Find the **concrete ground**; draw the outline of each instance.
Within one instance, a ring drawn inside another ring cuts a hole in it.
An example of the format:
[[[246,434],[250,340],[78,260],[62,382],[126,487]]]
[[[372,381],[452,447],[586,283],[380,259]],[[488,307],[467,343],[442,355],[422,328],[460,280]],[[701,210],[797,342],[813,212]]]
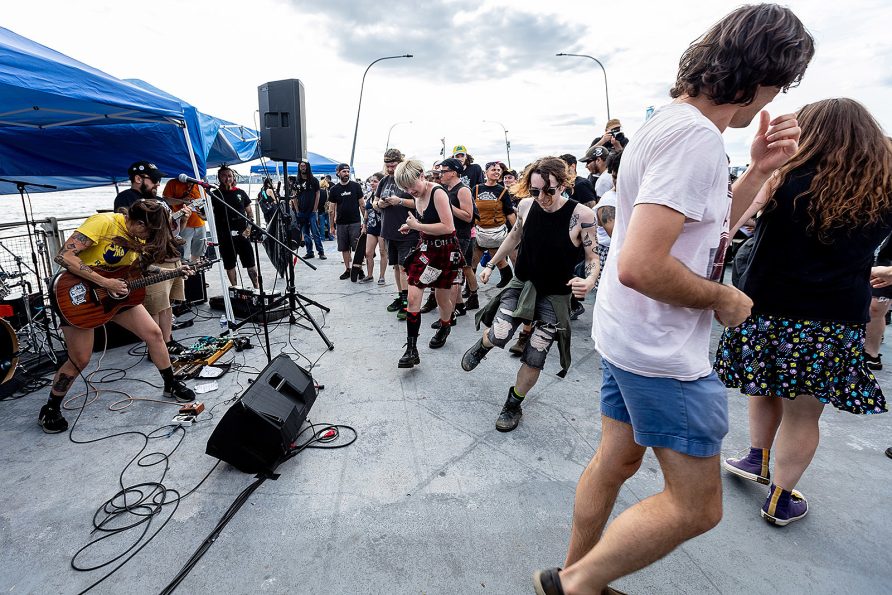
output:
[[[427,349],[434,314],[422,316],[421,367],[397,370],[406,328],[384,309],[395,293],[391,273],[385,287],[337,280],[343,265],[331,242],[328,261],[313,260],[320,270],[298,269],[298,290],[332,308],[328,316],[312,309],[336,347],[329,353],[316,333],[280,323],[271,330],[274,353],[289,352],[300,365],[317,362],[311,373],[324,386],[309,416],[315,422],[349,424],[359,433],[355,444],[339,451],[308,450],[279,467],[280,478],[261,485],[179,587],[181,593],[403,593],[407,594],[530,593],[533,570],[561,564],[566,550],[576,481],[598,445],[600,362],[590,339],[591,297],[585,314],[573,324],[573,366],[566,379],[559,379],[556,353],[527,400],[522,425],[509,435],[496,432],[493,424],[520,363],[506,353],[495,351],[472,374],[460,370],[460,356],[477,339],[469,317],[462,318],[442,350]],[[798,487],[810,499],[810,516],[781,530],[768,525],[758,515],[768,488],[724,476],[725,517],[717,529],[687,543],[653,566],[615,582],[628,593],[892,593],[890,492],[892,463],[882,452],[892,444],[892,416],[858,417],[828,409],[821,423],[822,442],[814,461]],[[121,561],[91,573],[74,571],[70,558],[90,540],[94,513],[120,490],[119,474],[144,446],[142,435],[168,423],[176,412],[170,403],[137,400],[121,411],[108,410],[122,395],[105,391],[85,409],[70,437],[80,443],[118,432],[135,432],[87,444],[72,444],[67,434],[45,435],[34,422],[47,391],[0,403],[0,439],[3,479],[0,489],[0,591],[7,593],[76,593],[90,586]],[[167,504],[148,527],[147,539],[171,516],[159,534],[93,593],[154,593],[167,585],[251,478],[222,463],[176,508]],[[255,348],[223,357],[243,366],[219,380],[219,389],[199,397],[213,412],[213,419],[189,428],[167,464],[128,468],[123,485],[159,480],[167,489],[188,493],[216,463],[204,453],[207,439],[229,402],[267,361],[254,336]],[[139,380],[159,381],[152,364],[127,354],[127,347],[110,350],[102,361],[102,369],[129,368],[125,377],[100,386],[140,397],[160,398],[159,391]],[[640,471],[619,493],[618,511],[662,489],[662,480],[656,460],[649,452]],[[78,558],[80,566],[98,565],[121,554],[139,538],[144,526],[104,541]],[[746,400],[729,390],[731,428],[724,444],[727,455],[748,447]],[[202,306],[195,326],[175,333],[179,338],[219,333],[219,313]],[[171,452],[180,438],[163,430],[145,451]],[[210,274],[211,295],[219,294],[219,277]],[[880,382],[891,387],[889,371],[882,371]],[[65,415],[73,422],[81,402]]]

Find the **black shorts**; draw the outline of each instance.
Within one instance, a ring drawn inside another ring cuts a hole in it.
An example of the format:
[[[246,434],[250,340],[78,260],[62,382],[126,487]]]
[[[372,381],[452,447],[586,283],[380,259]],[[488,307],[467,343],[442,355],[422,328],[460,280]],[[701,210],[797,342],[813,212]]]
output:
[[[403,266],[403,262],[417,243],[417,239],[404,239],[402,240],[387,240],[388,260],[389,263],[395,266]]]
[[[474,238],[458,238],[458,239],[465,262],[465,266],[470,267],[473,265],[474,254],[476,247],[476,242]]]
[[[220,255],[225,269],[229,270],[236,267],[236,255],[244,268],[253,268],[256,263],[252,243],[249,239],[239,234],[238,236],[219,237],[219,247]]]

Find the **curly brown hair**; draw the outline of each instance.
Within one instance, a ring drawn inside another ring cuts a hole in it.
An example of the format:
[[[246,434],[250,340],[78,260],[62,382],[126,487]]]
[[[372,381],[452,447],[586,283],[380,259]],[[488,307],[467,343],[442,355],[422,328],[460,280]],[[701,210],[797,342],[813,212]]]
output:
[[[773,4],[745,5],[730,13],[700,38],[691,44],[681,57],[677,79],[670,92],[671,97],[677,98],[683,95],[695,97],[703,93],[717,104],[734,104],[749,105],[754,99],[759,87],[780,87],[784,92],[799,83],[814,53],[814,40],[802,23],[790,9]]]
[[[145,242],[129,237],[122,237],[114,238],[115,243],[140,254],[140,259],[143,265],[165,262],[165,261],[180,257],[178,247],[170,228],[170,216],[167,210],[158,200],[150,199],[140,199],[131,205],[125,216],[130,220],[143,223],[149,231],[149,237]]]
[[[808,211],[811,219],[810,228],[816,231],[821,242],[830,243],[831,232],[835,230],[850,230],[878,224],[892,215],[892,143],[870,112],[859,102],[846,98],[832,98],[805,105],[796,115],[802,132],[796,155],[777,172],[772,182],[772,188],[779,188],[788,177],[806,169],[814,168],[815,173],[808,190],[794,198],[809,197]]]
[[[546,182],[550,184],[550,176],[554,176],[558,186],[563,186],[568,189],[572,189],[575,181],[574,177],[570,175],[567,164],[562,159],[552,156],[547,156],[539,159],[526,167],[520,177],[516,182],[509,190],[511,194],[522,198],[530,196],[530,186],[531,178],[534,173],[538,173]]]

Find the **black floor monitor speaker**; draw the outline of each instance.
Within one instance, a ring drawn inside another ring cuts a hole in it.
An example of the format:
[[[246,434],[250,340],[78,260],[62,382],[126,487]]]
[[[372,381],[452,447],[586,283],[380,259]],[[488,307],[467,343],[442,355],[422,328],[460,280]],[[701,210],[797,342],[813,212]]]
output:
[[[264,369],[253,383],[222,417],[207,443],[206,453],[231,464],[245,473],[273,473],[293,447],[301,427],[315,401],[317,393],[313,379],[309,373],[297,365],[286,355],[279,355]]]
[[[304,107],[304,86],[297,78],[268,82],[258,87],[260,136],[261,155],[277,161],[299,162],[307,158],[306,137],[306,121]]]

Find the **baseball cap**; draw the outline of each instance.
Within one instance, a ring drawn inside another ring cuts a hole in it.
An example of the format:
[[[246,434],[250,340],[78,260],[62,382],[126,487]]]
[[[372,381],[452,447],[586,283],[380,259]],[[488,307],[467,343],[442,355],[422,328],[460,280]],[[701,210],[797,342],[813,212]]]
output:
[[[340,171],[345,169],[349,170],[350,168],[349,164],[344,163],[340,163],[336,168],[336,172],[340,172]]]
[[[463,145],[457,145],[453,147],[452,155],[454,156],[457,154],[463,154],[467,155],[469,153],[468,152],[467,148]]]
[[[137,175],[145,176],[151,178],[155,183],[160,182],[164,175],[157,167],[155,164],[147,161],[138,161],[130,165],[128,171],[128,175],[131,180]]]
[[[441,168],[445,168],[454,171],[459,174],[461,174],[464,168],[459,160],[454,158],[449,158],[442,160],[439,164]]]
[[[589,148],[586,152],[584,157],[578,160],[579,162],[586,163],[593,161],[598,158],[606,159],[609,154],[609,150],[603,146],[594,146]]]
[[[398,149],[394,148],[390,148],[385,151],[384,156],[384,161],[402,161],[404,157],[402,153]]]

